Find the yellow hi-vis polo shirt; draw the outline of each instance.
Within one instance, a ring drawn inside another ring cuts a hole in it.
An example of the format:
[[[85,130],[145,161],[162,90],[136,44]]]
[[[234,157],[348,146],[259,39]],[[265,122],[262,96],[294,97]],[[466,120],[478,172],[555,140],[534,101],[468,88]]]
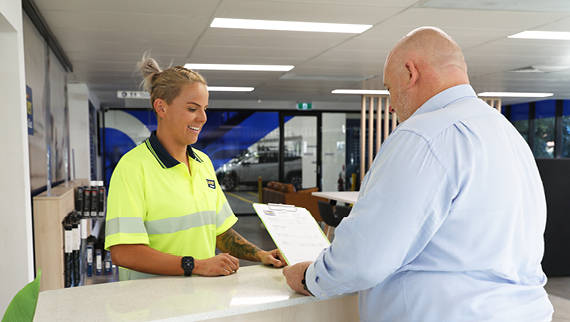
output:
[[[190,169],[172,157],[158,140],[154,131],[149,138],[123,156],[117,165],[110,181],[105,231],[106,235],[105,250],[116,244],[144,244],[162,252],[180,256],[192,256],[197,259],[205,259],[215,256],[216,237],[226,231],[235,224],[237,218],[233,213],[219,185],[210,159],[204,153],[187,146]],[[157,276],[120,268],[120,280],[136,279]]]

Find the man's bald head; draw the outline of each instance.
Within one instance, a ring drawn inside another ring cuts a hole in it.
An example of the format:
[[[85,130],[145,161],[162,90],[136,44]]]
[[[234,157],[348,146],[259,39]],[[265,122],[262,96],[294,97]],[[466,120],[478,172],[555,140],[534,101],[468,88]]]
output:
[[[467,67],[465,63],[463,55],[460,48],[455,41],[439,28],[433,27],[421,27],[414,30],[400,40],[400,42],[395,46],[393,51],[405,56],[409,56],[419,58],[429,64],[435,69],[440,69],[450,67],[458,68],[467,73]]]
[[[390,90],[392,100],[391,111],[396,113],[401,123],[409,117],[430,98],[442,91],[454,86],[469,83],[466,64],[460,48],[455,41],[440,29],[433,27],[422,27],[414,30],[400,40],[389,54],[384,67],[384,81],[386,88]]]

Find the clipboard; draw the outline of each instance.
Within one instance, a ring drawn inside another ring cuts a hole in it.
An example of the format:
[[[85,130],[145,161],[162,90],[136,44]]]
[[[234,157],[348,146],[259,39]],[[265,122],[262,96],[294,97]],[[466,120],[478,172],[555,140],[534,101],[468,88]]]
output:
[[[330,242],[312,215],[305,208],[284,204],[266,204],[254,203],[253,207],[286,261],[290,265],[305,261],[314,261],[322,250],[330,246]]]

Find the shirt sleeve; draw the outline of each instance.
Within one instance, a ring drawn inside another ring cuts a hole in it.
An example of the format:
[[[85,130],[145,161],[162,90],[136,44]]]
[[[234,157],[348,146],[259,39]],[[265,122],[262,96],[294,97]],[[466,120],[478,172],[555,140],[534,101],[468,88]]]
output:
[[[118,164],[114,171],[110,182],[107,206],[105,233],[105,249],[108,250],[112,246],[119,244],[142,244],[149,245],[149,240],[146,228],[144,222],[146,211],[146,204],[144,194],[144,181],[142,173],[129,163],[122,159]]]
[[[236,223],[238,219],[233,212],[221,187],[217,179],[213,165],[211,161],[207,155],[201,152],[201,158],[202,158],[206,164],[204,165],[208,168],[208,172],[213,180],[215,181],[216,191],[216,236],[217,236],[225,232],[230,228]]]
[[[216,234],[217,236],[225,232],[230,228],[236,223],[238,219],[233,212],[227,200],[222,204],[222,207],[217,214],[216,219],[217,223]]]
[[[321,298],[334,295],[368,289],[379,284],[389,276],[409,263],[419,254],[441,225],[449,211],[454,189],[444,168],[425,140],[413,132],[401,131],[392,134],[391,139],[384,143],[361,187],[358,201],[353,207],[350,216],[345,218],[336,229],[334,242],[319,255],[314,264],[309,267],[306,274],[308,288],[316,296]]]

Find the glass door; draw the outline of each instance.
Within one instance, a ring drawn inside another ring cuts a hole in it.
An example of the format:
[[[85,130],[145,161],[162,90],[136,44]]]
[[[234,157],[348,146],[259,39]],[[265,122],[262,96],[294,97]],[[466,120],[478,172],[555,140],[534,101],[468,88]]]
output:
[[[315,187],[320,187],[319,183],[320,173],[320,162],[321,162],[319,145],[320,139],[320,115],[305,113],[281,113],[281,120],[282,138],[280,146],[280,177],[282,182],[293,183],[299,189],[303,189]]]
[[[322,116],[323,123],[321,128],[322,136],[322,181],[321,185],[322,191],[346,191],[359,189],[360,167],[360,113],[338,113],[323,113]]]

